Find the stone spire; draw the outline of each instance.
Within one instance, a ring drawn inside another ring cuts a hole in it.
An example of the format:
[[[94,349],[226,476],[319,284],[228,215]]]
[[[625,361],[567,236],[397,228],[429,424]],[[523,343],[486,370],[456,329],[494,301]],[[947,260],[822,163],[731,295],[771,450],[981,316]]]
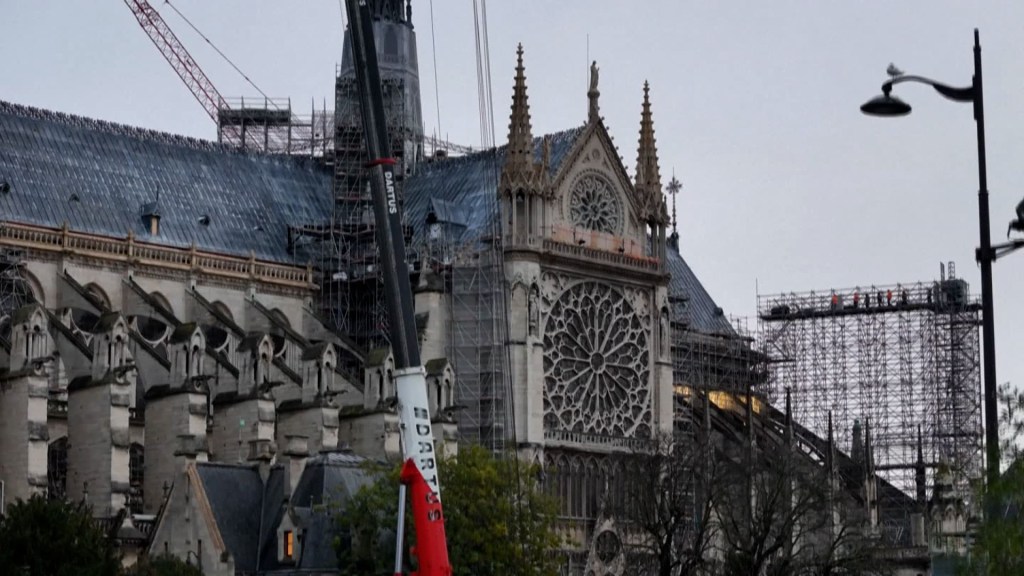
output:
[[[649,94],[649,83],[645,81],[636,171],[636,182],[635,187],[639,201],[644,211],[644,218],[649,221],[664,224],[668,224],[668,215],[663,194],[653,124]]]
[[[525,69],[523,63],[523,49],[520,43],[517,49],[517,65],[513,93],[506,159],[502,175],[502,188],[508,190],[520,189],[531,192],[539,190],[539,183],[540,170],[534,161],[533,140],[526,84]]]

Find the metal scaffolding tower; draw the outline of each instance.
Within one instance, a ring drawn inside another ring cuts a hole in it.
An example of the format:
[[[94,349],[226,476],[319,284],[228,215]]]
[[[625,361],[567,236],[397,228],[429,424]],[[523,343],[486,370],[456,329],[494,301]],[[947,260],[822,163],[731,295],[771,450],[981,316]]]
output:
[[[449,357],[454,359],[456,370],[456,403],[464,408],[458,415],[460,441],[475,442],[498,453],[514,443],[514,431],[509,373],[507,296],[505,288],[503,255],[497,229],[492,234],[464,247],[452,270],[450,301],[450,336]],[[492,224],[497,227],[498,200],[495,191]]]
[[[969,481],[978,478],[983,468],[979,346],[980,304],[950,263],[936,282],[758,296],[759,348],[772,359],[766,391],[770,401],[778,401],[787,387],[792,391],[794,419],[824,438],[829,411],[836,423],[836,439],[842,449],[850,450],[854,422],[870,423],[877,468],[885,479],[912,497],[915,493],[915,467],[919,434],[923,442],[925,466],[933,472],[941,466],[949,466],[963,497],[968,498]]]
[[[384,304],[372,203],[366,173],[367,161],[354,78],[345,74],[337,78],[334,129],[334,164],[332,225],[325,233],[319,267],[321,280],[323,313],[337,329],[352,338],[367,350],[386,346],[387,316]],[[401,79],[383,79],[388,135],[398,164],[395,169],[397,196],[403,213],[404,195],[402,191],[405,178],[413,169],[419,150],[415,144],[417,135],[411,132],[405,116],[405,98],[400,97],[404,90]],[[419,253],[411,249],[407,255],[411,273],[416,277],[420,268]],[[404,226],[406,246],[411,244],[413,231],[410,226]]]
[[[4,249],[0,249],[0,350],[9,352],[11,348],[11,335],[13,316],[17,310],[33,301],[32,292],[21,271],[23,265],[21,261],[21,255],[19,251]]]

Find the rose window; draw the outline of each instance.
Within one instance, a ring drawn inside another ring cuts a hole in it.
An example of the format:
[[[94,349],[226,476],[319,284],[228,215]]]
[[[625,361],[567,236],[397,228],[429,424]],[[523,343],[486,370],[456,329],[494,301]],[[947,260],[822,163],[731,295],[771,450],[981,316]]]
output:
[[[610,530],[605,530],[597,536],[595,550],[601,562],[607,564],[611,562],[618,556],[621,549],[621,542],[617,535]]]
[[[606,285],[595,282],[583,282],[565,291],[552,303],[546,323],[544,368],[545,372],[544,404],[546,428],[583,433],[622,437],[644,436],[649,433],[651,420],[647,339],[644,326],[638,314],[620,292]]]
[[[570,198],[570,216],[573,223],[578,226],[589,229],[612,234],[617,233],[620,227],[621,213],[621,207],[618,195],[611,188],[607,181],[594,175],[586,175],[577,181],[573,186]]]

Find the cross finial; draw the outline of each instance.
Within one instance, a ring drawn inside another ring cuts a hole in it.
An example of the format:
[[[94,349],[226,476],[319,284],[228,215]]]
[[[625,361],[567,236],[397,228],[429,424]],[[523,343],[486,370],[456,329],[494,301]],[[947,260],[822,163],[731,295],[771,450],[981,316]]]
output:
[[[673,174],[670,181],[667,185],[667,190],[670,196],[672,204],[672,222],[673,234],[678,234],[677,223],[677,217],[676,196],[680,191],[682,186],[676,177],[673,168]]]

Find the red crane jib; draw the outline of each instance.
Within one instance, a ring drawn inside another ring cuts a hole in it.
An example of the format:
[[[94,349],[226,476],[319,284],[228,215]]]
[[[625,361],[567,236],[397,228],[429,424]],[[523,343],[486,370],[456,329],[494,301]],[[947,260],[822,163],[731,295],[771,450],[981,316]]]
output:
[[[415,522],[417,543],[410,551],[416,559],[420,569],[411,576],[451,576],[452,570],[448,557],[444,520],[439,495],[426,481],[415,461],[411,458],[405,461],[400,476],[400,481],[408,487],[413,504],[412,508]]]
[[[224,100],[213,84],[161,16],[146,0],[123,0],[161,53],[214,121],[218,121],[218,110],[224,106]]]

